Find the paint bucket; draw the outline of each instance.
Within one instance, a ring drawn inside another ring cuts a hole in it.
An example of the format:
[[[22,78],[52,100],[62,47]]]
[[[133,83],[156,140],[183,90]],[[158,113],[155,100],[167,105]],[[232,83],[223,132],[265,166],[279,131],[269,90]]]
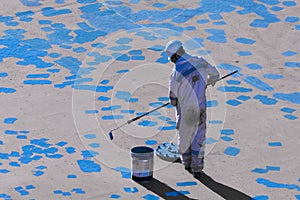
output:
[[[131,176],[133,180],[138,181],[148,181],[152,179],[153,175],[153,167],[154,151],[152,148],[145,146],[139,146],[131,149],[131,157],[132,161],[131,166]]]

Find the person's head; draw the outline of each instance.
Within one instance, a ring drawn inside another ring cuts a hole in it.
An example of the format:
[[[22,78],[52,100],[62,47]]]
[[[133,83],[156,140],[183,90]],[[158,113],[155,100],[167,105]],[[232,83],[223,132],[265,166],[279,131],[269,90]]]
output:
[[[167,43],[165,50],[167,55],[172,62],[175,63],[176,63],[176,62],[180,57],[180,56],[184,54],[185,52],[183,48],[183,44],[178,40],[171,40],[171,41]]]

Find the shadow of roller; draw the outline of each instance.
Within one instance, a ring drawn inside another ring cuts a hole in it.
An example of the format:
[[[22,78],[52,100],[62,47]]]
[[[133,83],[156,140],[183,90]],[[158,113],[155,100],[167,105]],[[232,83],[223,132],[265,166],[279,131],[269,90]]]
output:
[[[144,182],[135,182],[152,192],[164,199],[169,200],[193,200],[193,199],[188,197],[174,189],[154,178],[153,177],[150,181]],[[176,196],[171,196],[167,194],[172,194],[176,194]]]
[[[237,190],[220,183],[217,182],[210,177],[204,173],[203,173],[201,177],[196,180],[198,180],[207,187],[224,198],[224,199],[231,200],[250,200],[253,199],[249,196]]]

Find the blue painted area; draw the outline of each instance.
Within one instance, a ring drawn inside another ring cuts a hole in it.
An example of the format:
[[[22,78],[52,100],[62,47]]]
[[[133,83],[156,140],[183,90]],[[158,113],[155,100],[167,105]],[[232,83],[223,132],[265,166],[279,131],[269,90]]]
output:
[[[291,57],[297,54],[297,52],[291,51],[286,51],[282,53],[282,55],[287,57]]]
[[[240,72],[242,68],[240,67],[225,63],[220,63],[222,64],[218,64],[217,67],[221,69],[227,70],[231,72],[237,70],[239,71],[231,76],[232,77],[239,77],[243,75],[240,73]]]
[[[46,7],[42,8],[42,14],[47,17],[50,17],[59,15],[63,15],[72,13],[73,12],[69,9],[64,9],[56,10],[55,8],[49,7]]]
[[[152,6],[158,8],[162,8],[166,7],[166,4],[160,3],[153,3]]]
[[[292,6],[296,6],[296,2],[294,1],[284,1],[281,3],[285,6],[290,7]]]
[[[277,103],[277,100],[272,98],[270,98],[264,95],[257,95],[252,98],[260,100],[260,102],[266,105],[273,105]]]
[[[117,119],[115,120],[119,119],[123,119],[123,116],[121,115],[110,115],[106,116],[102,116],[102,120],[112,120]]]
[[[158,128],[158,130],[165,131],[171,130],[175,130],[176,128],[176,126],[172,125],[174,126],[162,126]]]
[[[177,182],[176,185],[180,187],[193,186],[197,185],[197,182],[191,181],[189,182]]]
[[[5,118],[3,122],[6,124],[14,124],[17,119],[18,118],[9,117],[11,118]]]
[[[218,88],[219,91],[224,92],[237,92],[241,93],[252,92],[252,89],[251,88],[247,88],[235,86],[222,86]]]
[[[67,178],[72,179],[76,179],[78,177],[74,174],[69,174],[67,177]]]
[[[288,115],[284,115],[284,117],[290,120],[294,120],[298,119],[298,117],[290,114],[286,114]]]
[[[100,144],[98,143],[93,143],[89,144],[90,147],[95,148],[99,148],[100,146]]]
[[[194,50],[200,48],[204,46],[203,43],[204,40],[201,38],[193,38],[189,40],[184,43],[184,46],[186,50]]]
[[[212,35],[208,37],[207,38],[207,39],[213,42],[220,43],[225,43],[227,42],[226,35],[224,31],[225,30],[215,29],[206,29],[205,31],[210,34]]]
[[[235,80],[226,80],[226,83],[232,85],[240,85],[241,81]]]
[[[240,149],[235,147],[227,147],[224,152],[224,154],[231,156],[236,156],[240,153]]]
[[[155,140],[149,140],[145,141],[145,144],[148,145],[156,145],[157,143],[157,141]]]
[[[243,44],[254,44],[256,41],[252,39],[246,38],[236,38],[235,41]]]
[[[222,120],[209,120],[209,124],[222,124],[223,123]]]
[[[94,134],[86,134],[83,136],[87,139],[92,139],[96,138],[96,135]]]
[[[280,142],[270,142],[267,144],[271,147],[281,147],[282,145],[282,143]]]
[[[217,142],[217,140],[213,138],[206,138],[206,144],[212,144]]]
[[[269,9],[276,12],[283,10],[284,8],[278,6],[274,6]]]
[[[60,59],[55,61],[55,63],[56,63],[69,70],[70,70],[70,73],[75,74],[76,74],[80,67],[82,63],[81,61],[80,61],[76,58],[69,56],[65,57],[63,57]]]
[[[27,74],[26,78],[49,78],[50,76],[50,74],[46,73],[42,74]]]
[[[117,194],[112,194],[110,197],[110,198],[115,199],[119,199],[121,196]]]
[[[239,100],[246,101],[252,98],[249,96],[241,95],[236,98]]]
[[[245,66],[250,69],[254,70],[258,70],[262,69],[262,66],[256,63],[252,63],[250,64],[246,64]]]
[[[274,98],[286,101],[288,101],[295,104],[300,104],[300,92],[295,92],[291,93],[277,93],[273,94],[273,96]]]
[[[110,111],[117,110],[121,108],[121,105],[114,105],[112,106],[106,107],[102,107],[101,110],[104,111]]]
[[[90,150],[84,150],[80,152],[82,153],[81,154],[84,159],[92,158],[93,157],[98,155],[100,153]]]
[[[88,173],[97,172],[101,172],[101,168],[99,164],[95,163],[94,161],[88,160],[77,160],[77,164],[78,164],[81,170],[82,171]]]
[[[52,81],[50,80],[25,80],[24,79],[23,84],[32,85],[47,85],[52,84]]]
[[[286,67],[293,68],[299,68],[300,66],[300,62],[286,62],[285,65]]]
[[[148,195],[143,196],[143,199],[150,200],[157,200],[161,199],[157,196],[150,194],[146,194]]]
[[[239,101],[234,99],[232,100],[230,100],[226,101],[226,103],[232,106],[237,106],[241,104],[243,104]]]
[[[8,73],[4,72],[0,72],[0,78],[3,78],[8,76]]]
[[[129,72],[129,70],[127,69],[123,70],[120,70],[116,71],[116,73],[121,74]]]
[[[236,53],[240,56],[250,56],[253,54],[249,51],[240,51]]]
[[[292,113],[296,111],[297,110],[292,108],[286,107],[285,107],[281,109],[280,110],[287,113]]]
[[[265,186],[269,188],[280,188],[284,189],[300,191],[300,187],[297,185],[293,184],[289,184],[277,183],[264,178],[260,178],[256,179],[256,181],[257,183]]]
[[[118,167],[113,169],[119,172],[121,172],[122,178],[128,179],[131,178],[131,170],[127,168],[123,167]]]
[[[284,78],[284,76],[283,75],[273,74],[266,74],[264,75],[263,76],[263,77],[269,79],[276,80]]]
[[[256,196],[251,199],[255,200],[269,200],[269,197],[266,195],[259,195],[261,196]]]
[[[225,141],[228,142],[232,141],[233,139],[231,137],[225,136],[221,136],[220,138]]]
[[[123,188],[125,192],[130,193],[137,193],[138,191],[139,190],[135,187],[129,188],[131,187],[127,187]]]
[[[20,0],[21,3],[25,6],[31,7],[36,6],[40,6],[41,5],[39,0]]]
[[[65,148],[67,153],[70,154],[72,154],[76,152],[76,149],[73,147],[67,147]]]
[[[218,101],[216,100],[210,100],[212,101],[207,101],[206,105],[208,108],[213,107],[217,107],[218,105]]]
[[[252,172],[257,173],[265,174],[269,172],[270,171],[280,171],[280,167],[278,166],[266,166],[266,168],[265,169],[261,168],[256,168],[253,170],[252,171]]]
[[[87,51],[88,50],[82,47],[76,47],[78,48],[74,48],[73,51],[77,53],[82,53]]]
[[[85,110],[85,114],[96,114],[100,112],[97,110]]]
[[[103,96],[98,97],[98,100],[101,101],[106,102],[110,100],[111,98]]]
[[[249,84],[263,91],[272,91],[275,89],[266,83],[262,81],[256,77],[252,76],[247,76],[243,78],[244,81]]]
[[[223,129],[221,130],[220,131],[221,135],[233,135],[234,134],[234,130],[232,129]]]
[[[174,197],[179,196],[179,197],[183,195],[187,195],[191,193],[188,191],[183,191],[182,190],[178,191],[166,192],[165,195],[169,197]]]
[[[17,91],[15,89],[11,88],[0,87],[0,93],[4,93],[8,94],[10,93],[14,93]]]
[[[146,120],[142,121],[137,124],[141,126],[151,127],[155,126],[159,123],[157,122]]]

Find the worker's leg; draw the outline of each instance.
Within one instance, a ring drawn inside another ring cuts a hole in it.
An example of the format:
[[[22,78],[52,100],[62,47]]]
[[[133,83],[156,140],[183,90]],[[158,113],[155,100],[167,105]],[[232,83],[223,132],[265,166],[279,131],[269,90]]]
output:
[[[181,160],[183,165],[186,167],[190,167],[192,160],[192,155],[191,146],[193,138],[194,135],[198,128],[199,117],[200,115],[198,111],[199,109],[195,108],[191,107],[193,108],[183,108],[181,112],[182,116],[181,115],[181,120],[179,128],[179,152],[181,156]]]
[[[203,112],[202,110],[200,125],[195,136],[192,141],[191,149],[192,153],[192,158],[191,167],[194,172],[197,172],[202,171],[202,170],[204,166],[204,157],[205,151],[206,133],[206,114],[205,109]]]

